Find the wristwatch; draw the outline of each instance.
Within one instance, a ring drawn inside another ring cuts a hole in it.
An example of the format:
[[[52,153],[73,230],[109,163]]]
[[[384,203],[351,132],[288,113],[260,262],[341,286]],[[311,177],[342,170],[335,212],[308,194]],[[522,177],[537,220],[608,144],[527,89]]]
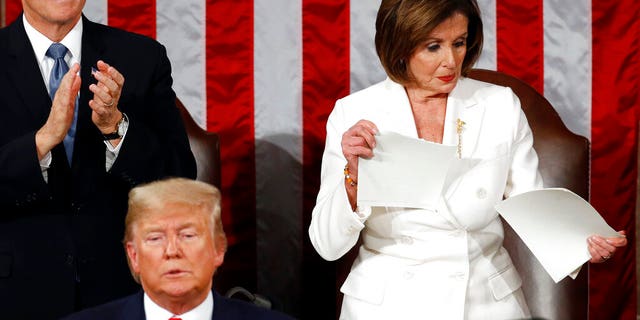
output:
[[[103,138],[105,141],[108,140],[113,140],[121,138],[125,133],[126,129],[125,126],[125,122],[128,122],[128,119],[125,113],[122,113],[122,117],[118,123],[117,126],[117,130],[111,133],[103,134]]]

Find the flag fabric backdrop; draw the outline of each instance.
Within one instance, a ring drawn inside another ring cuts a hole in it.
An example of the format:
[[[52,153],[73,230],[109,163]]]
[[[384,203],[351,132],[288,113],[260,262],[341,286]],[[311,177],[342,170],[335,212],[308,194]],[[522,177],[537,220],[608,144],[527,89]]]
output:
[[[373,48],[374,22],[380,0],[110,0],[88,0],[83,13],[92,20],[153,37],[165,45],[172,63],[175,90],[198,124],[221,136],[223,216],[230,246],[224,266],[215,282],[226,281],[227,286],[240,285],[271,298],[278,307],[306,319],[329,319],[335,316],[335,265],[321,260],[309,245],[307,228],[319,183],[319,168],[324,144],[325,122],[335,100],[385,78]],[[485,25],[485,46],[478,67],[502,71],[520,77],[548,98],[571,130],[591,140],[591,202],[614,229],[627,231],[629,245],[608,262],[590,267],[589,319],[636,319],[635,228],[638,116],[640,81],[640,21],[640,2],[633,0],[608,1],[604,0],[479,0]],[[5,0],[7,24],[13,21],[21,11],[20,0]]]

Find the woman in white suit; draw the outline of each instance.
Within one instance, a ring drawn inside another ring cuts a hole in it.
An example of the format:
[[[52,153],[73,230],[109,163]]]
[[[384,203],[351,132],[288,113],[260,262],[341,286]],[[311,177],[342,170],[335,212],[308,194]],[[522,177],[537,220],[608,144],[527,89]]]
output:
[[[529,317],[529,312],[521,290],[521,280],[503,246],[503,227],[493,206],[504,197],[542,187],[532,134],[517,98],[510,89],[464,77],[480,55],[483,38],[479,9],[475,0],[382,0],[376,23],[376,50],[389,79],[338,100],[328,120],[326,144],[322,164],[321,185],[309,230],[312,245],[322,257],[328,260],[338,259],[347,252],[362,238],[359,254],[341,290],[345,294],[340,319],[513,319]],[[378,131],[391,131],[407,136],[458,147],[460,159],[449,172],[436,210],[389,207],[357,207],[358,157],[372,158]],[[592,236],[587,243],[594,262],[603,262],[613,254],[617,247],[626,245],[626,239]]]

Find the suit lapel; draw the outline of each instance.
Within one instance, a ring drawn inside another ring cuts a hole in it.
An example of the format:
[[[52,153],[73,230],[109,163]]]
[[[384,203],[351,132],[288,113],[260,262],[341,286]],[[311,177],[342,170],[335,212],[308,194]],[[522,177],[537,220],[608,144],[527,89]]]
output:
[[[468,157],[475,151],[479,134],[482,126],[482,122],[485,106],[480,103],[472,96],[468,92],[469,83],[463,78],[450,94],[447,102],[443,143],[447,145],[458,145],[458,136],[456,129],[456,120],[459,119],[465,122],[461,132],[462,144],[462,155]],[[413,114],[409,100],[403,86],[387,79],[384,84],[384,89],[386,93],[383,97],[383,103],[381,104],[377,101],[372,101],[373,105],[378,105],[383,109],[381,112],[385,118],[390,118],[395,120],[384,122],[390,124],[389,130],[410,137],[418,138],[418,135]]]
[[[460,143],[462,158],[468,158],[475,152],[482,125],[483,117],[485,110],[485,106],[475,99],[471,94],[473,90],[468,89],[468,83],[464,77],[450,94],[447,103],[447,112],[445,126],[445,136],[442,142],[453,145],[459,145]],[[460,135],[457,129],[457,121],[458,119],[464,122],[460,129]]]
[[[7,64],[8,69],[8,73],[11,78],[11,82],[14,83],[17,91],[20,95],[28,112],[33,116],[39,126],[45,123],[49,113],[51,105],[51,100],[46,89],[38,63],[29,40],[25,31],[22,18],[20,17],[10,26],[9,39],[9,58],[13,61]]]
[[[469,84],[463,77],[450,94],[447,101],[447,110],[443,140],[443,144],[456,145],[460,144],[461,160],[457,159],[451,163],[443,191],[443,197],[441,197],[438,207],[438,213],[458,228],[464,229],[464,227],[451,212],[447,202],[450,197],[454,194],[461,180],[457,179],[460,175],[464,175],[472,165],[473,161],[471,158],[476,149],[481,128],[485,107],[473,96],[474,92],[473,88],[469,88]],[[461,127],[459,134],[457,128],[457,123],[458,119],[464,123]]]
[[[383,85],[384,87],[385,94],[380,97],[383,102],[381,105],[379,101],[372,101],[372,105],[378,105],[383,109],[382,114],[385,119],[384,123],[390,126],[385,129],[378,128],[380,129],[394,132],[409,137],[418,138],[418,135],[411,105],[405,90],[403,86],[387,78]],[[388,122],[386,119],[394,119]]]
[[[24,102],[22,106],[33,119],[30,123],[37,131],[46,121],[50,112],[52,103],[43,80],[37,59],[25,30],[21,16],[9,26],[9,57],[10,61],[7,65],[7,72],[11,82],[15,84],[15,90]],[[69,168],[62,143],[52,149],[52,163],[49,169],[49,181],[48,185],[54,198],[58,201],[60,206],[64,206],[69,196]]]
[[[229,308],[229,306],[226,302],[225,298],[220,295],[214,290],[212,290],[214,303],[214,308],[212,314],[212,320],[219,319],[233,319],[233,310]]]
[[[121,311],[121,316],[117,319],[145,320],[146,316],[144,310],[144,305],[143,292],[141,291],[126,300]]]
[[[82,81],[78,103],[78,119],[76,129],[76,137],[74,143],[73,168],[72,167],[74,184],[78,185],[85,180],[101,170],[104,170],[104,163],[105,159],[104,148],[98,131],[91,120],[92,111],[88,104],[93,97],[93,93],[89,90],[89,86],[97,82],[91,73],[92,67],[95,67],[97,60],[103,57],[104,46],[102,43],[103,39],[97,33],[96,28],[96,24],[90,21],[83,16],[83,28],[81,44],[82,48],[81,65],[80,74]]]
[[[91,119],[91,110],[88,103],[92,98],[93,94],[89,89],[90,84],[93,84],[97,82],[91,74],[91,70],[100,58],[104,50],[104,46],[101,41],[96,41],[97,37],[95,31],[96,27],[94,23],[90,21],[83,16],[82,52],[81,63],[81,69],[80,73],[82,81],[79,103],[78,118],[78,131],[83,130],[87,130],[87,128],[94,129]]]

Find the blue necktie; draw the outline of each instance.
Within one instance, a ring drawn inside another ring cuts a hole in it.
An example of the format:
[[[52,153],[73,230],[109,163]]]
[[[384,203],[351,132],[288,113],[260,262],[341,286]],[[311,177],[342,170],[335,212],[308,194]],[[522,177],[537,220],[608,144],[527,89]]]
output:
[[[65,46],[59,43],[53,43],[46,52],[46,56],[51,57],[55,62],[52,70],[51,71],[49,82],[50,94],[51,100],[53,101],[55,94],[59,87],[63,76],[68,72],[69,68],[64,58],[68,50]],[[76,131],[77,113],[77,101],[76,99],[72,124],[63,141],[65,148],[67,159],[71,166],[71,162],[73,151],[73,145]]]

